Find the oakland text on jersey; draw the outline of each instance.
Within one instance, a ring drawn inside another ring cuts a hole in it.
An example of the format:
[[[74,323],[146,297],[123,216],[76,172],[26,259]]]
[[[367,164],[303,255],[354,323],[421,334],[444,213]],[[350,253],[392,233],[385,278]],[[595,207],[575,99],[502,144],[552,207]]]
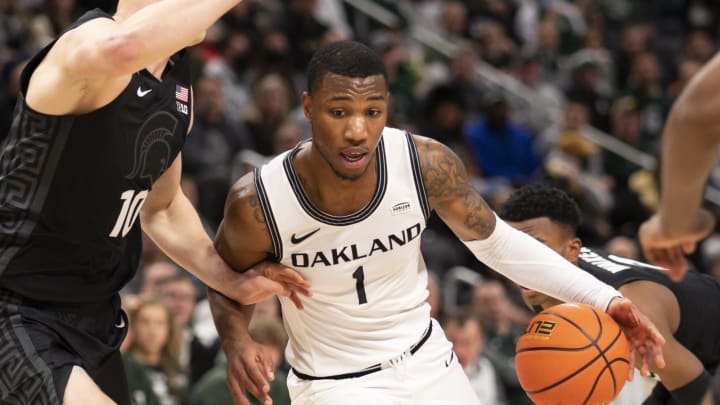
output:
[[[379,252],[388,252],[398,246],[402,246],[416,238],[421,234],[421,224],[418,223],[403,230],[397,234],[390,234],[383,238],[376,238],[372,240],[368,249],[360,249],[356,243],[338,248],[333,248],[328,251],[304,252],[294,253],[291,255],[292,265],[298,268],[316,267],[316,265],[331,266],[353,261],[368,257]]]

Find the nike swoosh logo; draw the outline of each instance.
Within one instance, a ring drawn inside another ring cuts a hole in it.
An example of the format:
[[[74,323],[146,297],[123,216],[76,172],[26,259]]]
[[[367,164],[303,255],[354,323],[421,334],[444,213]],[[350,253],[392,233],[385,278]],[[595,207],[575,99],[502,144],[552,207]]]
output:
[[[293,233],[291,237],[291,242],[294,244],[298,244],[302,242],[316,233],[321,229],[319,228],[318,228],[314,230],[301,236],[297,236]]]
[[[141,98],[148,94],[148,93],[152,92],[152,89],[148,89],[143,91],[141,86],[139,86],[137,90],[137,96]]]
[[[444,364],[445,362],[446,369],[451,364],[454,357],[454,350],[451,354],[450,359],[445,361]]]
[[[123,329],[126,325],[124,317],[121,314],[120,317],[120,321],[116,324],[114,326],[119,329]]]

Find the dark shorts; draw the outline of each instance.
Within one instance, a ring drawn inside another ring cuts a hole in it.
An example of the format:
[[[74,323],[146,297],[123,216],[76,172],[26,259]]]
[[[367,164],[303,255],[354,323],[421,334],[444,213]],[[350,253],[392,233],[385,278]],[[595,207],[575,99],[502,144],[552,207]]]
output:
[[[127,332],[127,318],[120,308],[120,300],[117,296],[103,303],[76,305],[41,303],[18,297],[9,292],[0,290],[0,404],[61,404],[67,383],[74,366],[82,367],[104,392],[120,405],[130,404],[126,378],[118,349]]]

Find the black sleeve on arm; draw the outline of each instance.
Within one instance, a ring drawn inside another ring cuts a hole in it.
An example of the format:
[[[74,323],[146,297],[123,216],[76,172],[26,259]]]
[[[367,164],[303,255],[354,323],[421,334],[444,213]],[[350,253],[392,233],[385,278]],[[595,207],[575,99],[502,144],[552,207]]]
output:
[[[699,376],[687,384],[670,392],[672,396],[678,404],[700,404],[703,398],[707,393],[711,378],[707,371],[703,371]]]

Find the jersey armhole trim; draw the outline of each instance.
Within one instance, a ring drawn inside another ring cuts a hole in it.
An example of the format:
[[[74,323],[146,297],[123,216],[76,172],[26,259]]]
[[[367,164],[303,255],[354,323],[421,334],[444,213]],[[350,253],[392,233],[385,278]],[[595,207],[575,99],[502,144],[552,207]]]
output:
[[[419,202],[421,206],[425,219],[428,220],[430,215],[430,210],[426,192],[422,175],[422,171],[416,146],[412,136],[408,131],[405,131],[406,138],[408,145],[412,171]]]
[[[266,220],[266,222],[273,246],[274,258],[276,261],[280,261],[282,257],[282,241],[274,216],[261,176],[261,169],[257,167],[254,171],[254,180],[261,207]]]

